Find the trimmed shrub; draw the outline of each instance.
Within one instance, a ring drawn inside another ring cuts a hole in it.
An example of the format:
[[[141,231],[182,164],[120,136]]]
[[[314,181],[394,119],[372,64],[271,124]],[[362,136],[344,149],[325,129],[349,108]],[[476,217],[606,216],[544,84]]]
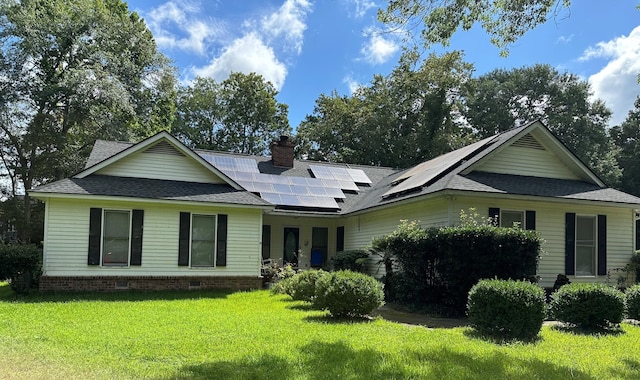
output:
[[[626,294],[626,299],[627,311],[628,317],[633,319],[640,320],[640,284],[637,284],[627,289]]]
[[[315,297],[316,289],[316,281],[323,276],[330,276],[330,273],[322,270],[307,270],[298,273],[288,281],[289,281],[287,292],[294,300],[300,300],[310,302],[312,302]]]
[[[365,264],[370,254],[365,250],[351,250],[347,251],[338,252],[334,255],[332,259],[334,267],[334,270],[338,271],[341,270],[349,270],[357,272],[365,272]]]
[[[561,287],[559,290],[552,294],[550,306],[551,314],[556,320],[574,324],[586,328],[601,328],[606,327],[610,324],[618,324],[623,320],[625,309],[625,295],[620,291],[613,287],[603,284],[577,283],[573,283]]]
[[[321,276],[315,281],[316,289],[316,296],[313,302],[314,307],[323,310],[327,310],[335,317],[354,317],[365,316],[384,304],[384,294],[382,284],[374,278],[365,274],[346,270]]]
[[[422,229],[417,222],[403,221],[401,225],[389,235],[373,240],[372,249],[383,255],[386,269],[385,286],[389,300],[419,307],[436,304],[444,305],[456,314],[463,314],[466,309],[468,292],[479,280],[489,278],[525,280],[534,281],[540,252],[541,239],[536,232],[514,228],[504,228],[487,225],[470,224],[454,227],[432,228]]]
[[[10,244],[12,245],[0,245],[0,280],[9,280],[12,290],[21,294],[26,293],[32,288],[37,288],[41,274],[42,250],[34,245]]]
[[[502,280],[492,279],[494,280],[482,280],[472,287],[468,296],[468,313],[470,325],[480,333],[502,339],[519,339],[524,340],[531,339],[538,335],[546,315],[546,298],[544,290],[535,284],[524,281]]]

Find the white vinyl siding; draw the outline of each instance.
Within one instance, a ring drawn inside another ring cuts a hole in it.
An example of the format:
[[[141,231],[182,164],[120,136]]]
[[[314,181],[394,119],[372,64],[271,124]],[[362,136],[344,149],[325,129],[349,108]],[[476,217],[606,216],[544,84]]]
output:
[[[258,276],[260,268],[261,210],[215,207],[205,205],[198,207],[192,206],[129,202],[88,201],[56,199],[50,199],[47,204],[48,221],[45,241],[46,263],[44,270],[46,275],[55,276],[126,275],[137,276],[141,275],[156,276]],[[145,211],[142,256],[142,265],[129,267],[110,267],[88,266],[87,259],[89,224],[89,211],[92,206],[107,209],[141,209]],[[179,214],[184,211],[199,214],[228,214],[227,251],[227,267],[211,268],[178,267],[179,223]]]
[[[96,174],[115,176],[171,180],[205,183],[226,183],[202,165],[191,158],[184,155],[141,152],[137,152],[97,171]]]
[[[490,159],[474,169],[477,171],[502,174],[523,175],[537,177],[541,177],[578,180],[580,178],[570,169],[559,160],[554,153],[548,150],[535,149],[524,147],[512,146],[508,146],[496,154],[492,155]]]

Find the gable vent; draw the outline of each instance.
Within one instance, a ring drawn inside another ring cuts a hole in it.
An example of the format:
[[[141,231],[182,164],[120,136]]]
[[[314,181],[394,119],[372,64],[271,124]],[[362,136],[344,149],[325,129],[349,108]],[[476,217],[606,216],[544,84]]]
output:
[[[170,144],[166,141],[162,141],[158,143],[145,150],[144,153],[150,153],[170,155],[183,156],[183,154]]]
[[[539,141],[529,134],[527,134],[512,144],[512,146],[519,147],[528,148],[532,149],[545,150],[545,148],[541,145]]]

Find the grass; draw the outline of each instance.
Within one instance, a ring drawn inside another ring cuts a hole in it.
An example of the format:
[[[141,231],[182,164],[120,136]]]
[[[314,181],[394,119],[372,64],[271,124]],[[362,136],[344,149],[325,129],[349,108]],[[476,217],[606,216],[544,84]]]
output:
[[[479,338],[468,328],[434,329],[398,324],[380,319],[368,320],[333,321],[322,312],[310,310],[303,303],[289,301],[283,296],[272,296],[265,291],[231,293],[219,292],[123,293],[102,295],[36,294],[25,297],[13,297],[6,285],[0,285],[0,378],[29,378],[101,379],[113,378],[182,379],[382,379],[430,378],[481,379],[617,379],[640,378],[640,327],[624,324],[619,331],[607,334],[583,334],[544,327],[538,340],[532,343],[497,344]]]

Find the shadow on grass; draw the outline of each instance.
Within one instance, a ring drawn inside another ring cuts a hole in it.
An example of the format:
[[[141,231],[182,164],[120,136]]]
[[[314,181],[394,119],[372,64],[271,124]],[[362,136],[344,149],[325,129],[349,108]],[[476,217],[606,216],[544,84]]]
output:
[[[596,337],[601,336],[617,336],[625,334],[624,330],[618,325],[608,327],[592,328],[587,328],[567,323],[562,323],[550,327],[553,329],[560,332],[573,334],[575,335],[592,336]]]
[[[166,291],[129,291],[102,293],[90,292],[42,292],[34,291],[25,295],[19,295],[12,292],[13,291],[6,292],[0,286],[0,302],[36,303],[49,302],[59,302],[63,303],[67,302],[88,301],[120,302],[124,301],[131,302],[157,300],[169,301],[174,300],[184,300],[224,298],[235,292],[230,290],[188,290]]]
[[[446,348],[439,347],[423,351],[417,350],[400,353],[392,353],[370,348],[356,349],[343,342],[324,342],[315,340],[298,348],[293,360],[270,354],[249,355],[234,361],[216,361],[193,365],[186,365],[173,374],[168,374],[164,379],[291,379],[303,378],[314,380],[337,379],[398,379],[413,378],[454,379],[511,379],[515,378],[562,379],[593,379],[588,374],[571,367],[561,366],[530,358],[523,360],[502,352],[495,352],[485,355],[469,355]],[[630,371],[620,372],[623,377],[629,375]]]
[[[314,310],[314,309],[311,304],[307,303],[302,303],[298,304],[290,305],[286,306],[286,308],[291,310],[306,311],[310,311]]]
[[[493,336],[488,334],[484,334],[472,328],[464,330],[463,335],[470,339],[475,339],[480,340],[499,345],[508,345],[516,343],[529,344],[535,344],[540,342],[543,340],[539,334],[532,338],[528,339],[506,339],[498,337]]]
[[[503,352],[494,352],[481,356],[476,355],[470,356],[460,352],[453,351],[445,347],[437,350],[409,352],[406,356],[409,361],[419,361],[431,371],[427,377],[437,379],[453,378],[460,379],[511,379],[515,378],[528,379],[593,379],[594,377],[575,368],[562,366],[532,358],[524,360],[508,355]]]
[[[369,323],[375,320],[369,317],[334,317],[328,314],[324,315],[319,315],[307,316],[303,318],[304,321],[312,323],[329,324],[344,324],[365,323]]]

